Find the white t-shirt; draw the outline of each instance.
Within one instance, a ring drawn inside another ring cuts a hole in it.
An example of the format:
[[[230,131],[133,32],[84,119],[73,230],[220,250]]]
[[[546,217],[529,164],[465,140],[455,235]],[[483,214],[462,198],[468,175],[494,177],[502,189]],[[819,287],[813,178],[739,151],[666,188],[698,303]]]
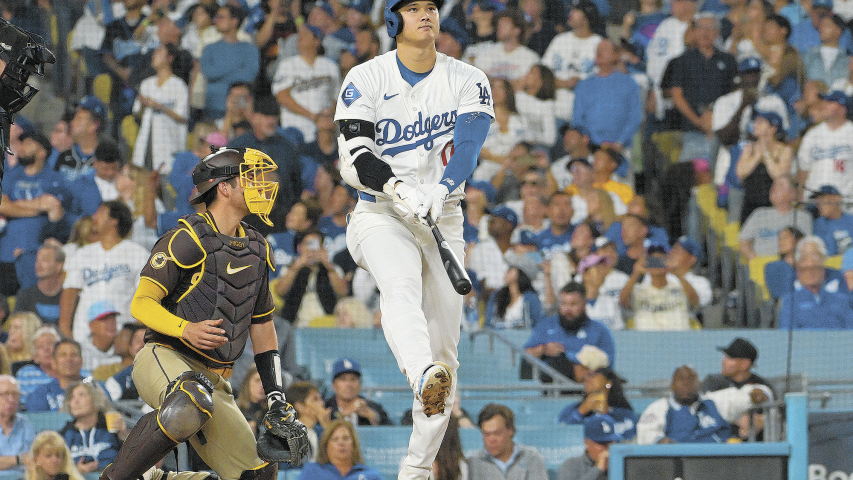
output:
[[[506,132],[502,132],[497,121],[491,123],[488,134],[482,147],[495,155],[504,156],[508,155],[512,148],[517,144],[525,139],[528,126],[520,115],[510,114],[508,122],[508,127]]]
[[[151,143],[151,155],[153,168],[157,169],[162,165],[161,174],[168,174],[171,170],[175,153],[186,150],[188,127],[186,122],[180,123],[168,116],[165,111],[157,112],[150,108],[143,108],[138,98],[134,103],[133,112],[137,114],[142,111],[142,117],[139,131],[133,152],[133,163],[138,166],[144,166],[147,149]],[[184,81],[173,75],[162,85],[158,85],[158,80],[156,76],[149,77],[142,81],[140,88],[140,94],[151,98],[186,119],[189,114],[189,90]]]
[[[533,143],[553,146],[557,138],[557,132],[555,114],[555,100],[543,100],[530,95],[522,91],[518,91],[515,95],[516,107],[519,113],[526,122],[527,128],[524,139]]]
[[[317,57],[311,66],[299,55],[295,55],[282,60],[277,67],[272,86],[272,93],[276,95],[283,90],[290,89],[290,94],[294,101],[314,114],[318,113],[324,109],[334,107],[335,101],[341,82],[339,66],[331,60],[325,57]],[[305,144],[314,141],[316,137],[316,126],[312,120],[282,107],[281,112],[281,126],[286,127],[295,127],[303,133]]]
[[[830,129],[825,122],[819,124],[810,130],[804,135],[798,151],[798,165],[801,170],[809,172],[806,182],[806,189],[813,191],[818,191],[822,185],[831,185],[837,188],[844,197],[853,194],[853,123],[846,121],[842,126],[834,130]]]
[[[139,282],[140,272],[148,260],[149,252],[137,244],[129,240],[124,240],[109,250],[104,250],[100,242],[87,245],[78,249],[65,263],[66,277],[62,287],[80,289],[80,296],[73,320],[72,331],[74,339],[82,343],[90,336],[88,310],[93,303],[104,300],[110,300],[119,312],[117,319],[118,328],[135,320],[130,314],[130,304]]]
[[[585,38],[579,38],[572,32],[565,32],[554,37],[542,57],[542,63],[550,68],[558,79],[567,80],[574,77],[585,78],[592,72],[595,66],[595,56],[597,47],[602,39],[597,33]]]
[[[473,65],[480,69],[491,78],[505,78],[511,80],[517,80],[526,74],[532,66],[538,63],[540,58],[534,51],[523,45],[519,46],[510,52],[504,51],[504,44],[500,42],[490,42],[476,50]]]

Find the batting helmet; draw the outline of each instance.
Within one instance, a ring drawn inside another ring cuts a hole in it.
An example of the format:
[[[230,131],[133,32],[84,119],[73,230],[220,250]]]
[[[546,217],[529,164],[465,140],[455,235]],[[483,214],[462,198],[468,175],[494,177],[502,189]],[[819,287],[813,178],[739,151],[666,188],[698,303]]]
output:
[[[394,38],[402,32],[403,26],[403,20],[401,15],[398,11],[401,6],[416,0],[386,0],[384,15],[388,36]],[[434,2],[439,9],[443,6],[443,0],[429,0]]]
[[[197,193],[189,199],[189,203],[194,205],[202,202],[205,194],[222,182],[236,177],[240,177],[240,184],[244,191],[244,199],[250,212],[259,216],[264,223],[273,226],[268,217],[276,198],[279,185],[275,180],[267,176],[278,168],[268,155],[258,150],[247,148],[234,148],[222,147],[199,161],[192,173],[193,182],[197,189]]]

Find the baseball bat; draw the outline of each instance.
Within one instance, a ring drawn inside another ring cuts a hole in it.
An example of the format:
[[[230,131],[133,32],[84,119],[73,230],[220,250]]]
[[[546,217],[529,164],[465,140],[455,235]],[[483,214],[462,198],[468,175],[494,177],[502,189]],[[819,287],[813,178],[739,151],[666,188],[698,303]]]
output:
[[[465,295],[471,291],[472,287],[472,283],[463,266],[457,257],[454,253],[429,214],[427,214],[425,218],[437,243],[438,248],[444,268],[456,292],[461,295]]]

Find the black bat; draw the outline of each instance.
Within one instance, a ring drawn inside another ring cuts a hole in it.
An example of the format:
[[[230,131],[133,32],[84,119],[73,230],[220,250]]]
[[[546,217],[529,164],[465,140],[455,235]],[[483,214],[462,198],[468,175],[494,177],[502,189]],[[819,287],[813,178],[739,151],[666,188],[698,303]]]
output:
[[[466,295],[472,290],[472,284],[470,278],[459,260],[452,250],[429,214],[427,214],[425,218],[437,243],[443,266],[456,292],[461,295]]]

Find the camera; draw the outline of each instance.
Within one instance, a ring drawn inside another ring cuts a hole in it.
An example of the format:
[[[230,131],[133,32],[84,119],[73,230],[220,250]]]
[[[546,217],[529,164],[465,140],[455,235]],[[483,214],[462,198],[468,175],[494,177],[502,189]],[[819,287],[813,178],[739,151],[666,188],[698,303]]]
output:
[[[646,268],[665,268],[665,258],[659,257],[655,257],[651,256],[646,258]]]

